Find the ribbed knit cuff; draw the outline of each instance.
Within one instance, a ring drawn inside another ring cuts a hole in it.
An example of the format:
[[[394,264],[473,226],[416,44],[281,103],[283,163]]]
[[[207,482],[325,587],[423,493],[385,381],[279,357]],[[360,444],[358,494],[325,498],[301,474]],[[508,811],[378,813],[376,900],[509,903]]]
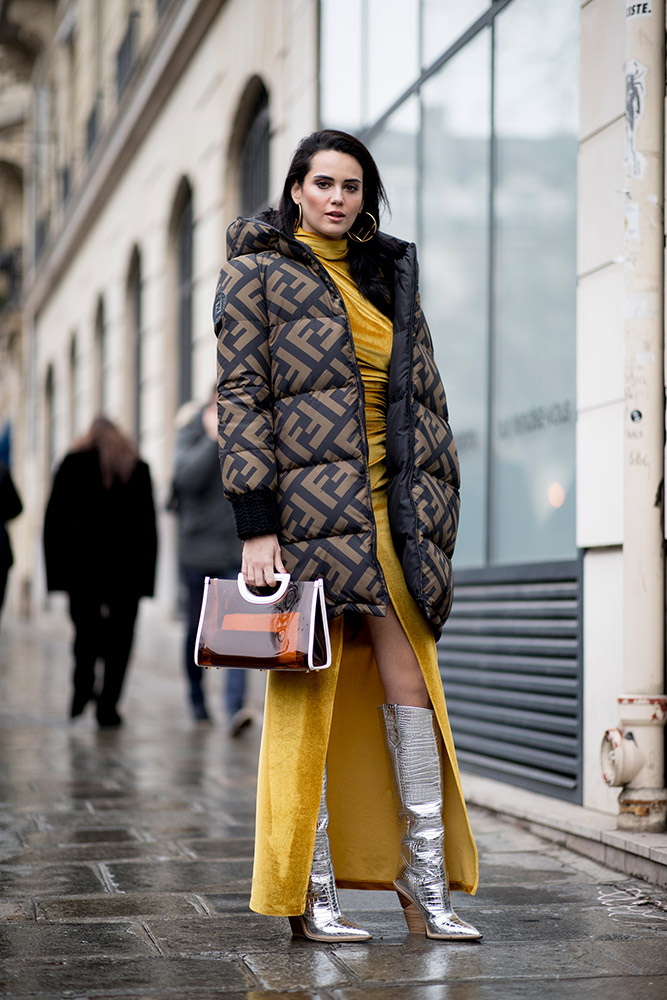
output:
[[[258,490],[246,494],[230,497],[235,520],[237,536],[242,540],[258,536],[272,534],[279,534],[280,528],[280,519],[274,493],[266,490]]]

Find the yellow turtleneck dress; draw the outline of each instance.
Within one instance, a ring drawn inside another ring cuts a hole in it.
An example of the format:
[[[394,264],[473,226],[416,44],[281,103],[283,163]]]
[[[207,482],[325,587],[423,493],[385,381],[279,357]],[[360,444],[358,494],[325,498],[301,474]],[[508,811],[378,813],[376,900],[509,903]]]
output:
[[[256,834],[251,909],[271,916],[302,914],[312,859],[324,764],[328,769],[329,836],[337,885],[350,888],[390,889],[398,867],[401,836],[382,727],[377,709],[385,700],[367,627],[354,636],[346,627],[342,616],[331,620],[332,664],[328,670],[309,674],[269,672],[258,777]],[[440,728],[445,749],[445,786],[444,809],[446,862],[452,888],[475,893],[478,879],[477,854],[464,802],[431,629],[409,593],[392,540],[387,511],[385,450],[386,444],[386,403],[392,342],[392,322],[363,297],[351,277],[347,260],[347,240],[331,240],[298,230],[297,238],[307,244],[335,282],[347,309],[364,390],[373,511],[377,530],[377,553],[393,607],[417,657]]]

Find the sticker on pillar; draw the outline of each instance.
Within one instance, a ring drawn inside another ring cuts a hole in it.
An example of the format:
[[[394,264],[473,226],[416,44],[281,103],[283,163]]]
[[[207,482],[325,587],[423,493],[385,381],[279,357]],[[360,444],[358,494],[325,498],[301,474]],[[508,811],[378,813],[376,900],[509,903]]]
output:
[[[635,59],[629,59],[625,65],[625,164],[630,176],[635,179],[641,179],[644,175],[647,159],[637,150],[636,143],[637,128],[643,115],[646,92],[645,78],[648,68]]]
[[[626,3],[626,18],[647,17],[652,15],[652,0],[645,0],[645,2],[633,3]]]
[[[639,223],[639,204],[631,199],[628,194],[626,198],[625,207],[624,238],[624,242],[627,243],[640,240]]]

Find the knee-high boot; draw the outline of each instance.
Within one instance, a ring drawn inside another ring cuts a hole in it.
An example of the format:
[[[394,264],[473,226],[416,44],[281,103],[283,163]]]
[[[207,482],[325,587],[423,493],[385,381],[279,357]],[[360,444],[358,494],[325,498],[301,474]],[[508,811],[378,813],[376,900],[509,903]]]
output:
[[[327,830],[329,818],[326,799],[327,781],[327,773],[325,767],[322,791],[317,820],[316,833],[312,867],[307,891],[305,911],[302,915],[289,917],[293,935],[317,941],[329,941],[348,942],[369,940],[373,935],[351,922],[341,915],[335,882]]]
[[[455,940],[478,939],[483,937],[477,929],[461,920],[452,909],[444,852],[442,744],[434,711],[415,707],[386,704],[380,707],[401,816],[406,823],[406,831],[402,841],[401,870],[394,881],[409,929],[435,939]]]

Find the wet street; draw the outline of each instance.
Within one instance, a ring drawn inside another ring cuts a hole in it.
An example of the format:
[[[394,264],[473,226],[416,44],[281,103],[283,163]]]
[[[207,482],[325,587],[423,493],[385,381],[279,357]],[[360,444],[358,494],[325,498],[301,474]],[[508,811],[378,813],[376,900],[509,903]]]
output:
[[[4,997],[75,998],[312,998],[316,1000],[508,1000],[540,998],[664,1000],[667,995],[667,891],[612,870],[537,837],[509,821],[475,808],[470,813],[481,856],[481,888],[475,899],[454,893],[458,912],[485,933],[482,943],[450,944],[408,935],[396,897],[389,893],[341,892],[344,910],[374,933],[371,943],[333,946],[291,940],[287,919],[260,917],[249,910],[258,725],[235,740],[226,735],[220,712],[220,675],[207,676],[216,725],[191,722],[177,665],[134,659],[121,709],[127,723],[119,730],[99,731],[91,715],[71,724],[66,718],[69,695],[69,656],[64,636],[29,635],[28,628],[11,622],[6,612],[0,637],[0,995]]]

